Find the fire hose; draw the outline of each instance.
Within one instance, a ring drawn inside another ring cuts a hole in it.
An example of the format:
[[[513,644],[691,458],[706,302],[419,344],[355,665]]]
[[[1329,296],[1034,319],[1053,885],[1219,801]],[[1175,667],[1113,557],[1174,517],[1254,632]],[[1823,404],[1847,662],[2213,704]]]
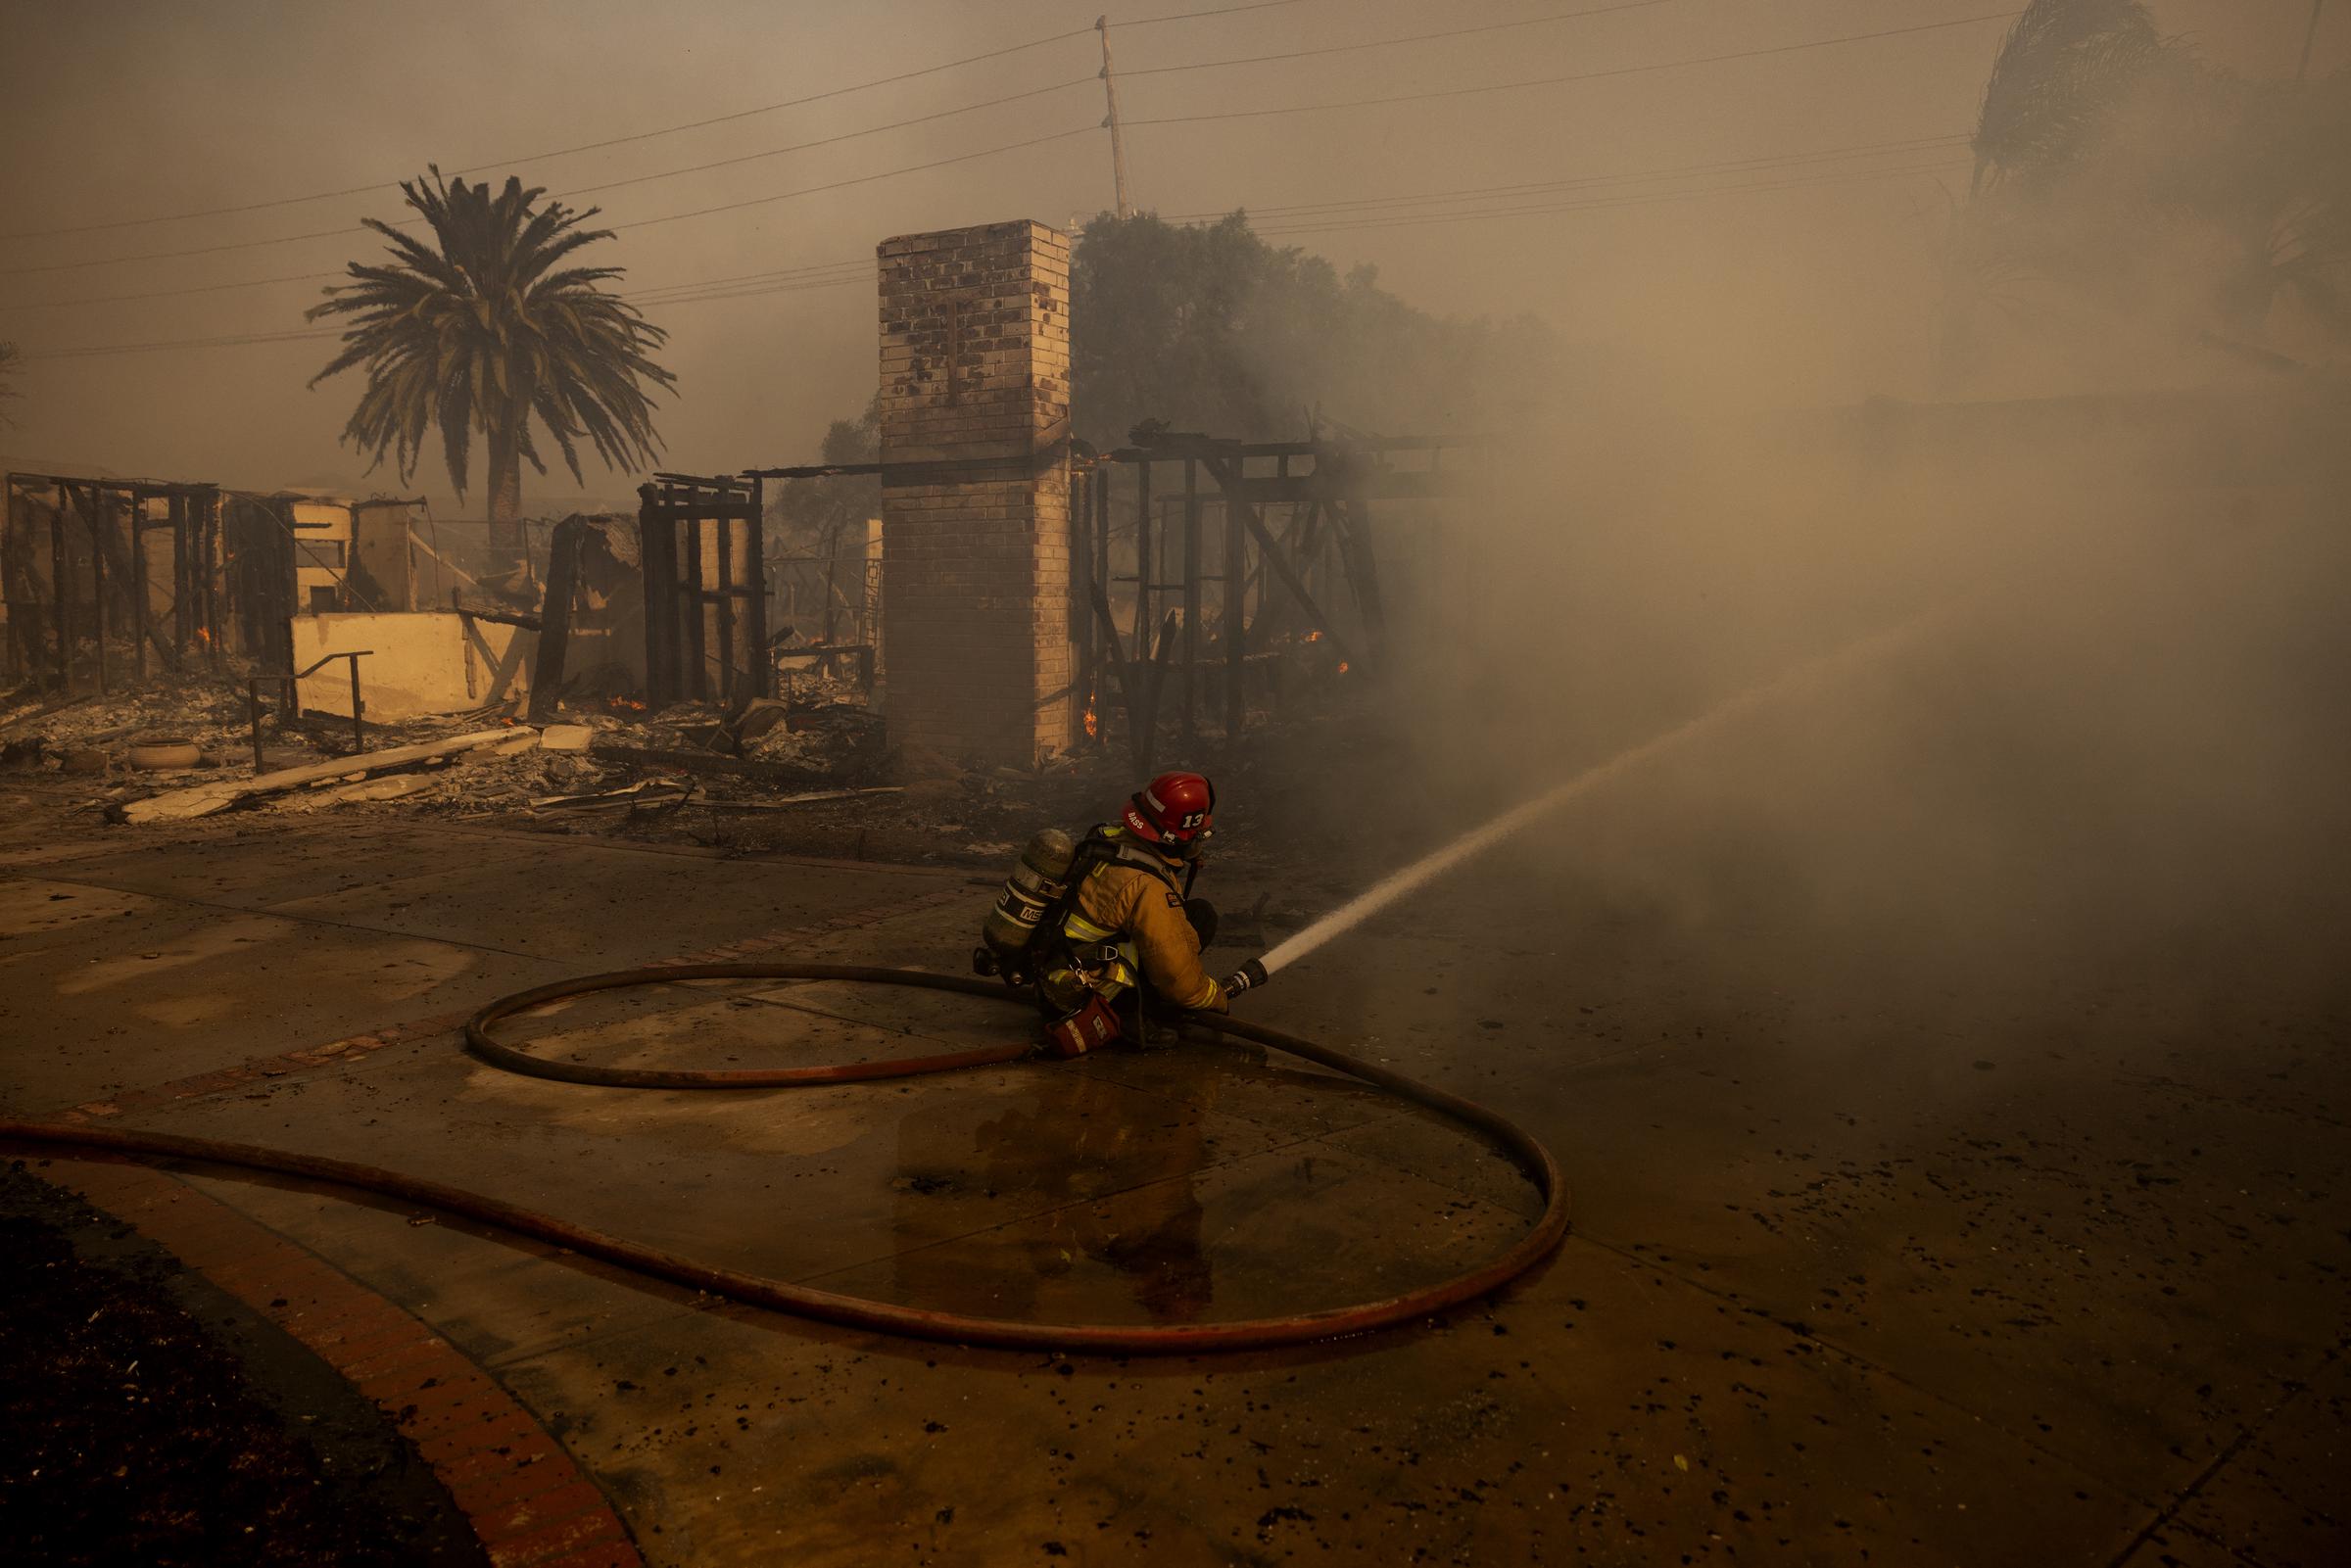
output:
[[[1362,1080],[1445,1116],[1480,1135],[1511,1160],[1543,1196],[1543,1212],[1524,1235],[1498,1257],[1446,1279],[1374,1302],[1281,1316],[1204,1323],[1125,1325],[1028,1322],[936,1311],[855,1297],[688,1259],[471,1191],[365,1164],[244,1144],[170,1134],[45,1122],[0,1121],[0,1140],[254,1169],[372,1192],[451,1213],[705,1293],[833,1324],[924,1340],[1006,1349],[1125,1354],[1160,1354],[1273,1348],[1359,1334],[1422,1318],[1494,1291],[1551,1254],[1568,1229],[1566,1196],[1557,1163],[1532,1135],[1490,1109],[1289,1032],[1221,1017],[1200,1014],[1189,1021],[1216,1033],[1268,1047]],[[681,964],[608,973],[560,981],[504,997],[482,1009],[466,1025],[467,1048],[482,1061],[505,1070],[577,1084],[656,1089],[744,1089],[861,1081],[1007,1063],[1032,1053],[1027,1042],[919,1058],[786,1069],[706,1070],[598,1068],[548,1061],[495,1040],[493,1025],[527,1009],[602,990],[704,979],[823,980],[919,987],[1021,1002],[1017,992],[975,978],[914,970],[803,962]]]

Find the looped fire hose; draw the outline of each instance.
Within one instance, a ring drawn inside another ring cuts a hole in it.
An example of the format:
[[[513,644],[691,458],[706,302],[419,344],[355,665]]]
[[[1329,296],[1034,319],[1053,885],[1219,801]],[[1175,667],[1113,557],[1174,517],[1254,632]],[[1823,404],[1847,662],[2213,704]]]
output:
[[[462,1189],[360,1164],[209,1139],[59,1123],[0,1121],[0,1140],[245,1167],[366,1190],[447,1212],[713,1295],[839,1325],[932,1341],[1010,1349],[1124,1354],[1159,1354],[1271,1348],[1357,1334],[1421,1318],[1491,1292],[1537,1263],[1559,1244],[1568,1225],[1565,1190],[1555,1160],[1531,1134],[1484,1107],[1286,1031],[1203,1014],[1191,1021],[1219,1033],[1274,1049],[1353,1076],[1444,1115],[1482,1136],[1510,1158],[1544,1196],[1542,1214],[1517,1242],[1491,1260],[1445,1280],[1374,1302],[1286,1316],[1191,1324],[1110,1325],[1026,1322],[935,1311],[844,1295],[695,1261]],[[697,979],[800,979],[900,985],[1025,1002],[1000,984],[917,970],[793,962],[666,965],[592,975],[534,988],[494,1001],[467,1022],[467,1048],[493,1067],[544,1078],[604,1086],[673,1089],[737,1089],[861,1081],[1009,1062],[1032,1053],[1025,1043],[921,1058],[781,1069],[667,1070],[595,1068],[549,1062],[496,1041],[493,1025],[520,1011],[595,991]]]

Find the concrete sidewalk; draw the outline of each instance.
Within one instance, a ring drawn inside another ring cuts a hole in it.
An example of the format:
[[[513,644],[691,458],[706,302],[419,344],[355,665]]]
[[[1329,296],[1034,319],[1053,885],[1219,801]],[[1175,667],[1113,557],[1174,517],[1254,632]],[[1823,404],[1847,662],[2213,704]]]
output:
[[[1696,971],[1642,918],[1520,900],[1493,888],[1505,940],[1435,908],[1412,929],[1372,929],[1286,974],[1250,1010],[1500,1107],[1553,1145],[1576,1193],[1577,1234],[1534,1279],[1426,1328],[1281,1354],[1128,1363],[970,1352],[850,1334],[712,1301],[467,1227],[257,1180],[189,1178],[419,1316],[507,1386],[606,1492],[654,1563],[1438,1561],[2326,1562],[2342,1559],[2347,1243],[2335,1198],[2351,1163],[2338,1018],[2284,1007],[2218,1051],[2164,1051],[2182,1023],[2160,970],[2015,974],[2002,991],[1923,1000],[1897,981],[1785,966],[1760,936],[1749,969]],[[988,894],[960,872],[765,861],[417,824],[272,824],[0,851],[0,1095],[18,1116],[62,1113],[373,1162],[483,1191],[702,1259],[916,1305],[1045,1319],[1170,1322],[1306,1308],[1382,1296],[1484,1257],[1523,1226],[1534,1197],[1508,1165],[1444,1124],[1330,1075],[1215,1045],[862,1086],[732,1094],[597,1090],[500,1074],[461,1055],[455,1020],[517,986],[765,937],[806,956],[957,969]],[[1028,1026],[1021,1012],[961,998],[810,984],[666,985],[581,1002],[510,1026],[535,1048],[611,1064],[776,1065],[973,1045]]]

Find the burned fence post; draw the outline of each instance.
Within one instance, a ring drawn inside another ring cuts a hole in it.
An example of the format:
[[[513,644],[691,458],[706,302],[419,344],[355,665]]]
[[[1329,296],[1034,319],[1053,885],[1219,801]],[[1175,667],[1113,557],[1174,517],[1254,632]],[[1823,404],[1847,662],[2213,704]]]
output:
[[[687,614],[687,649],[691,664],[691,675],[683,694],[697,700],[706,700],[709,694],[707,660],[707,596],[702,540],[703,520],[698,516],[684,516],[685,554],[684,585],[680,593],[681,610]]]
[[[1229,492],[1223,496],[1222,604],[1225,659],[1224,723],[1226,742],[1238,741],[1245,723],[1246,594],[1249,578],[1243,506]],[[1232,465],[1237,476],[1245,467],[1245,459],[1236,457]]]
[[[1099,672],[1096,641],[1097,631],[1091,611],[1091,598],[1098,569],[1092,551],[1091,502],[1093,498],[1091,465],[1080,467],[1079,457],[1073,452],[1067,471],[1069,550],[1070,566],[1067,596],[1077,663],[1073,686],[1085,693],[1088,719],[1097,724]]]
[[[6,475],[5,511],[0,513],[0,588],[6,591],[6,678],[12,686],[30,677],[32,664],[26,615],[34,607],[27,596],[31,586],[28,552],[24,536],[24,521],[30,509],[29,497],[24,494],[14,473]]]
[[[260,694],[261,677],[248,679],[247,688],[250,708],[251,739],[255,773],[257,777],[265,772],[262,729],[262,706]]]
[[[65,516],[69,488],[61,484],[59,504],[52,516],[52,561],[51,565],[52,616],[60,689],[65,694],[72,691],[72,651],[73,639],[71,583]]]
[[[1096,578],[1106,595],[1112,572],[1110,534],[1111,502],[1111,473],[1108,464],[1097,462],[1093,475],[1094,493],[1092,512],[1094,525],[1094,559],[1097,564]],[[1113,625],[1103,630],[1103,635],[1115,641],[1118,633]]]
[[[1135,601],[1133,611],[1135,661],[1139,664],[1151,659],[1150,634],[1151,587],[1156,565],[1153,542],[1152,494],[1152,464],[1147,457],[1134,464],[1137,486],[1135,533]]]
[[[1177,613],[1170,610],[1158,629],[1157,644],[1150,663],[1150,674],[1139,732],[1138,774],[1148,775],[1157,756],[1159,717],[1170,658],[1178,641]]]
[[[1348,497],[1339,509],[1341,558],[1374,653],[1384,652],[1386,626],[1372,540],[1368,500],[1358,491]]]
[[[640,561],[643,583],[648,701],[655,709],[675,700],[675,547],[670,523],[657,504],[655,485],[648,483],[640,486]]]
[[[222,630],[220,623],[220,534],[222,518],[222,499],[215,488],[207,493],[202,510],[200,558],[203,584],[203,629],[209,664],[216,675],[223,668]]]
[[[7,475],[4,511],[0,511],[0,591],[5,591],[5,644],[4,663],[0,663],[0,672],[11,686],[17,684],[24,674],[22,652],[24,602],[20,595],[24,586],[18,545],[19,523],[19,496],[14,474]]]
[[[360,654],[353,653],[348,658],[355,756],[365,750],[363,731],[363,704],[358,659]]]
[[[775,662],[770,649],[769,611],[764,534],[764,483],[758,476],[749,478],[747,532],[746,586],[748,590],[745,637],[751,650],[752,697],[773,697],[775,690]]]
[[[1147,773],[1148,746],[1144,736],[1142,697],[1134,668],[1125,657],[1108,596],[1106,583],[1098,577],[1092,585],[1092,605],[1103,634],[1103,642],[1116,684],[1122,710],[1126,715],[1129,750],[1135,760],[1138,773]]]
[[[188,507],[185,494],[175,489],[168,498],[168,515],[171,536],[173,583],[172,603],[172,640],[175,650],[184,661],[190,638],[191,566],[187,535]],[[134,499],[133,505],[139,513],[144,513],[144,501]]]
[[[734,602],[735,584],[733,567],[736,550],[725,519],[711,522],[715,582],[711,604],[719,662],[717,698],[730,708],[736,700],[737,680],[736,620]],[[697,534],[701,525],[697,518]]]
[[[1183,462],[1182,638],[1182,709],[1179,734],[1187,749],[1197,741],[1197,692],[1200,652],[1199,625],[1201,613],[1202,564],[1201,519],[1197,458],[1187,456]]]
[[[576,594],[579,560],[589,524],[583,516],[574,513],[557,524],[551,535],[549,570],[542,609],[527,716],[532,723],[544,723],[554,713],[564,676],[572,607]]]
[[[91,563],[93,590],[93,609],[96,689],[101,696],[109,693],[109,678],[107,648],[108,622],[107,582],[104,550],[93,547]],[[101,498],[99,509],[102,525],[111,524],[112,497]]]
[[[146,675],[146,644],[150,631],[148,565],[142,527],[143,504],[134,494],[128,520],[128,536],[134,633],[134,674],[143,685]]]

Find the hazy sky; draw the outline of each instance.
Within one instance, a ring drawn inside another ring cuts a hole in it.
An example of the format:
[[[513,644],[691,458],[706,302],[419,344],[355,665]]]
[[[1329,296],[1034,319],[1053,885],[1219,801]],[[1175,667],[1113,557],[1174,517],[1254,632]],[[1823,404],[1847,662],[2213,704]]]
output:
[[[1631,197],[1728,181],[1792,188],[1466,220],[1438,213],[1587,200],[1592,193],[1483,196],[1450,206],[1276,210],[1768,159],[1966,132],[2003,20],[1824,48],[1376,107],[1152,124],[1143,121],[1606,71],[2011,11],[2015,0],[1311,0],[1142,25],[1172,12],[1223,10],[1235,0],[906,0],[306,4],[58,3],[0,6],[13,66],[0,206],[0,327],[28,354],[6,453],[241,486],[359,481],[363,464],[335,439],[358,386],[350,377],[306,390],[328,347],[307,340],[45,359],[54,350],[298,331],[320,278],[43,309],[47,303],[322,274],[381,247],[356,219],[403,215],[397,191],[380,188],[220,215],[66,233],[27,233],[360,188],[440,166],[519,175],[557,193],[830,138],[1041,88],[1033,97],[820,146],[585,194],[621,232],[589,254],[628,268],[630,291],[844,262],[786,290],[648,306],[682,384],[661,414],[669,467],[704,472],[809,459],[825,420],[860,407],[875,383],[871,249],[889,234],[1023,216],[1064,224],[1112,201],[1092,32],[904,81],[558,158],[527,155],[748,111],[1086,27],[1109,2],[1135,203],[1172,216],[1250,207],[1266,229],[1346,266],[1368,261],[1403,297],[1434,312],[1539,312],[1574,339],[1643,346],[1660,323],[1689,321],[1727,374],[1782,377],[1792,401],[1920,390],[1943,149],[1887,151],[1841,166],[1902,170],[1893,178],[1793,185],[1821,171],[1720,171],[1604,191]],[[2279,75],[2294,69],[2310,0],[2157,0],[2158,19],[2239,71]],[[1387,47],[1182,70],[1176,68],[1561,15],[1580,7],[1604,14]],[[2326,18],[2314,71],[2351,58],[2351,6]],[[1064,131],[1061,139],[912,172],[888,172]],[[526,486],[526,509],[576,488],[561,474]],[[590,493],[625,498],[634,479],[589,470]],[[1810,319],[1822,300],[1840,303],[1836,332]]]

